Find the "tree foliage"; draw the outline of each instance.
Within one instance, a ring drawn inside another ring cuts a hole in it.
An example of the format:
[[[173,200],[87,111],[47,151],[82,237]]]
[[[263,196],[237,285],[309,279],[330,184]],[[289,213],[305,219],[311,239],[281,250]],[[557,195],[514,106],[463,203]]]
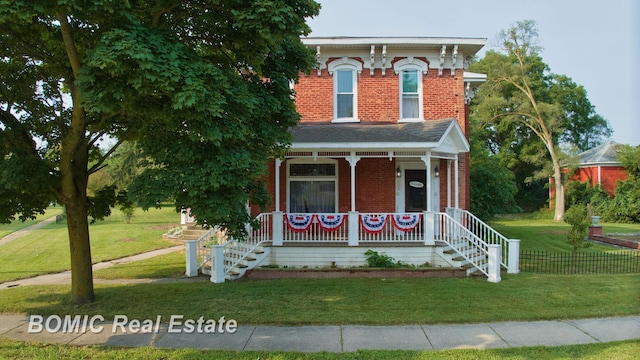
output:
[[[18,217],[25,219],[43,211],[54,200],[66,207],[71,252],[72,300],[76,303],[92,302],[95,297],[93,292],[88,217],[100,218],[107,215],[117,198],[115,188],[107,187],[97,191],[95,200],[87,195],[88,176],[99,170],[124,141],[135,141],[153,160],[154,166],[146,169],[130,187],[134,200],[145,206],[158,206],[163,200],[174,199],[176,208],[190,207],[200,222],[210,225],[220,224],[234,233],[242,232],[249,216],[243,211],[247,200],[263,206],[267,201],[266,192],[260,181],[266,159],[278,154],[290,140],[286,130],[298,121],[289,84],[313,66],[313,55],[299,40],[310,31],[304,20],[318,13],[319,5],[311,0],[184,0],[132,1],[108,0],[97,2],[81,0],[37,1],[0,1],[0,177],[0,221],[6,222]],[[97,145],[106,135],[117,140],[109,149],[101,152]]]
[[[498,34],[498,41],[502,51],[488,51],[483,59],[472,65],[471,70],[488,74],[488,81],[480,90],[473,102],[473,114],[490,127],[493,132],[491,139],[494,143],[493,147],[502,153],[510,168],[516,171],[516,177],[530,182],[553,176],[556,186],[555,219],[560,221],[564,212],[563,185],[560,164],[563,155],[559,144],[569,143],[583,149],[599,144],[611,131],[606,120],[596,114],[583,87],[576,84],[567,76],[552,74],[540,55],[537,27],[533,20],[523,20]]]
[[[498,213],[512,213],[520,210],[516,204],[514,196],[517,190],[512,172],[508,170],[501,157],[501,153],[492,153],[489,148],[490,143],[485,140],[488,136],[487,131],[479,122],[472,118],[471,123],[470,145],[471,143],[470,176],[471,185],[470,192],[470,210],[477,216],[484,220],[488,220]]]

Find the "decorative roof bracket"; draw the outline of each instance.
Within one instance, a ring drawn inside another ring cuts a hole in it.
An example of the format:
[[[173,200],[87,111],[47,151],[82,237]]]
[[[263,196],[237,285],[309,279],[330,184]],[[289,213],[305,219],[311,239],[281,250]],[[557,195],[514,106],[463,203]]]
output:
[[[458,54],[458,45],[454,45],[451,61],[452,61],[451,68],[451,76],[455,76],[456,63],[456,59]]]
[[[370,75],[373,76],[374,76],[374,72],[375,68],[374,66],[375,60],[375,45],[371,45],[370,56]]]
[[[382,72],[382,76],[385,76],[386,70],[386,45],[383,45],[382,50],[382,54],[381,59],[382,61],[381,66]]]
[[[446,50],[447,46],[446,45],[442,45],[441,49],[439,62],[438,75],[441,76],[442,76],[443,72],[444,62],[445,62]]]
[[[321,48],[322,47],[318,46],[316,48],[316,59],[317,75],[320,76],[321,76],[322,63],[321,62]]]

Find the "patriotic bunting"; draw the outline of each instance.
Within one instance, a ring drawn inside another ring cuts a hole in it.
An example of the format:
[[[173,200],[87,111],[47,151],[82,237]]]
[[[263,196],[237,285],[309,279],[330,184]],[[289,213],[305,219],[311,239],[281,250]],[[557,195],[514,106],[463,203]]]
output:
[[[345,214],[317,214],[317,218],[319,222],[320,227],[326,231],[334,231],[340,228],[344,222],[346,217]]]
[[[308,230],[312,223],[316,215],[312,214],[285,214],[287,225],[291,230],[298,232],[303,232]]]
[[[410,231],[416,228],[419,223],[422,214],[416,213],[406,213],[404,214],[394,214],[392,217],[394,224],[397,229],[401,231],[406,232]]]
[[[360,217],[361,223],[363,228],[367,233],[374,234],[380,233],[384,228],[386,224],[387,218],[386,214],[373,215],[369,215],[361,214]]]

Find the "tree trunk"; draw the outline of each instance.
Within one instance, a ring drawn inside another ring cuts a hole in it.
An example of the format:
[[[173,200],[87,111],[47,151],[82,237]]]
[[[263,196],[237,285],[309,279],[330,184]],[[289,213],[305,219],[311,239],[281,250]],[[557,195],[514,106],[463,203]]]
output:
[[[564,189],[562,181],[562,175],[559,163],[555,160],[553,161],[554,171],[555,201],[554,221],[562,221],[564,216],[565,208],[565,204]]]
[[[77,305],[91,303],[95,301],[95,295],[93,285],[92,264],[88,220],[88,208],[86,196],[76,196],[65,204],[67,216],[67,222],[70,250],[71,272],[71,299],[73,303]]]

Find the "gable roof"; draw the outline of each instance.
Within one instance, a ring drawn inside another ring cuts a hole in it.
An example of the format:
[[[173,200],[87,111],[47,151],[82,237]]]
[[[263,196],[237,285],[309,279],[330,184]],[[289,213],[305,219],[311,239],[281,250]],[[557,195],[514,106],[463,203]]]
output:
[[[289,130],[293,137],[291,150],[343,149],[348,150],[383,150],[396,149],[429,150],[450,153],[469,152],[469,145],[456,119],[450,119],[428,120],[421,122],[385,124],[324,123],[320,124],[301,124]]]
[[[602,164],[619,164],[619,161],[617,159],[617,148],[621,145],[613,140],[610,140],[603,144],[578,154],[579,164],[580,166]]]

